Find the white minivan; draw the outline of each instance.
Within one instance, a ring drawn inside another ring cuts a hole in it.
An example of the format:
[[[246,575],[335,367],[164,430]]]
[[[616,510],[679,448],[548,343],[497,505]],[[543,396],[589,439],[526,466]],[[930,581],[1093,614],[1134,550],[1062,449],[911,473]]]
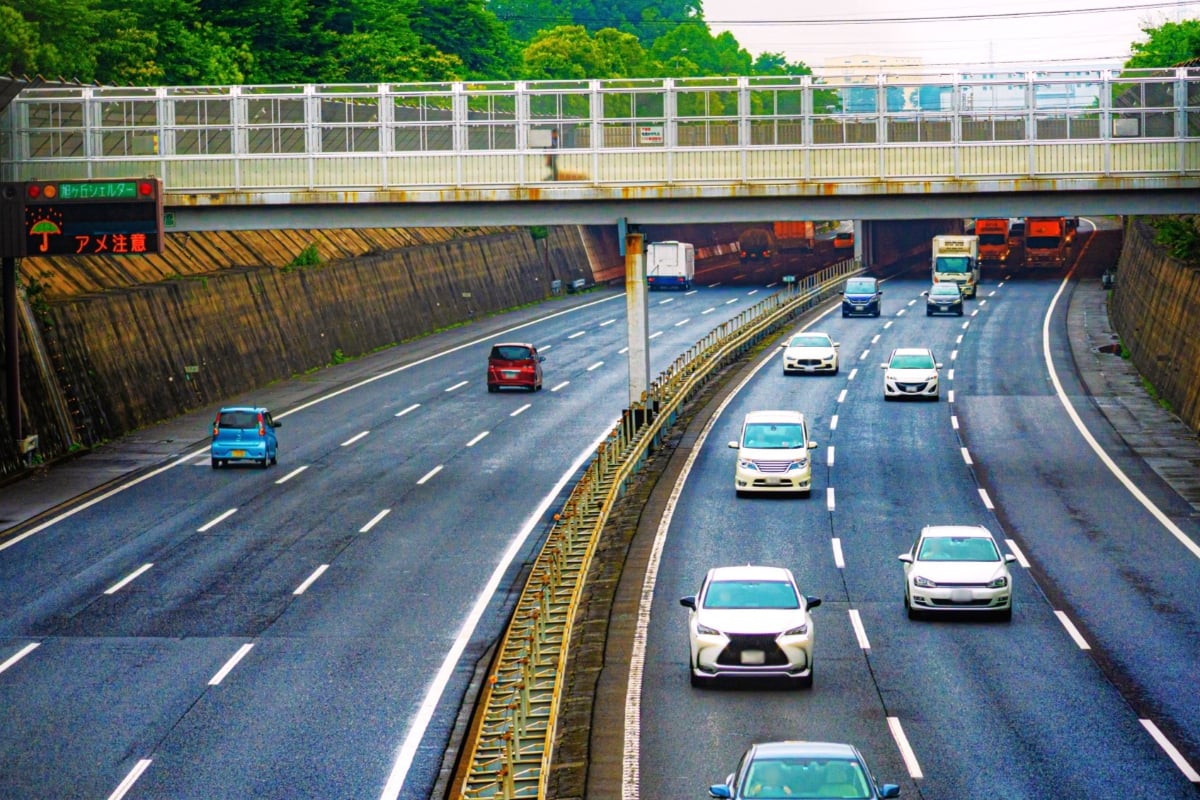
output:
[[[739,441],[729,441],[729,447],[738,450],[735,474],[735,487],[738,497],[750,492],[796,492],[809,496],[812,488],[812,469],[810,451],[818,446],[816,442],[809,440],[805,417],[801,412],[786,410],[752,411],[745,416]]]

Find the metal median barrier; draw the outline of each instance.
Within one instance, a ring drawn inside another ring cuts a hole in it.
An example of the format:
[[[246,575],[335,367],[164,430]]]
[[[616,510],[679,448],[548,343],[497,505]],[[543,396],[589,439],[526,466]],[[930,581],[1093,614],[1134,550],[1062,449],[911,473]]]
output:
[[[709,332],[653,381],[643,404],[625,410],[620,421],[600,446],[558,514],[522,592],[485,685],[465,746],[454,794],[457,800],[543,798],[552,756],[558,709],[562,701],[571,625],[592,556],[611,511],[652,451],[660,446],[687,403],[720,371],[800,315],[838,292],[846,278],[864,271],[856,260],[846,260],[807,277],[770,296]]]

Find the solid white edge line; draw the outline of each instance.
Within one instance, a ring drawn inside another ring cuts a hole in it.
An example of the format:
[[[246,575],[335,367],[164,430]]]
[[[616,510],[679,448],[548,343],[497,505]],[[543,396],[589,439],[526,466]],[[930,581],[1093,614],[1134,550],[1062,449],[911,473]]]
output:
[[[253,647],[254,643],[245,643],[231,656],[221,668],[208,682],[208,686],[216,686],[220,684]]]
[[[309,467],[305,465],[297,468],[275,481],[276,486],[282,484],[294,477],[305,471]]]
[[[444,465],[437,465],[428,472],[417,481],[417,485],[423,485],[443,469]]]
[[[309,587],[328,569],[329,564],[322,564],[303,582],[294,590],[293,595],[298,596],[304,594]]]
[[[1091,649],[1089,644],[1066,614],[1058,609],[1053,612],[1064,628],[1080,649],[1085,651]]]
[[[988,510],[994,510],[994,505],[989,495],[985,489],[979,486],[978,491],[982,501]]]
[[[384,509],[379,512],[359,530],[359,533],[364,533],[368,532],[379,522],[390,513],[390,508]]]
[[[871,648],[870,643],[868,638],[858,610],[856,609],[848,609],[850,620],[860,647],[863,651],[869,651]]]
[[[469,441],[466,444],[467,447],[472,447],[476,444],[481,441],[489,435],[491,431],[483,431],[474,437]]]
[[[509,414],[510,417],[515,417],[522,413],[531,407],[531,403],[526,403]]]
[[[1162,733],[1152,720],[1140,717],[1139,722],[1190,782],[1195,783],[1200,783],[1200,773],[1188,763],[1181,753]]]
[[[827,510],[831,512],[835,510],[836,505],[835,498],[835,492],[834,487],[827,487],[826,493],[827,501]]]
[[[1063,279],[1058,290],[1052,299],[1043,321],[1042,332],[1044,360],[1057,396],[1078,431],[1100,460],[1128,491],[1161,525],[1196,557],[1200,559],[1200,545],[1188,536],[1137,487],[1102,448],[1086,427],[1065,393],[1057,374],[1050,349],[1050,322],[1057,303],[1074,271],[1073,268]]]
[[[16,653],[0,664],[0,673],[3,673],[17,663],[29,653],[38,647],[40,643],[33,642],[28,644]]]
[[[152,759],[140,759],[134,766],[114,791],[106,800],[121,800],[142,774],[152,763]]]
[[[496,566],[459,631],[458,635],[443,661],[413,719],[412,723],[396,753],[392,768],[380,796],[380,800],[398,800],[409,770],[434,713],[466,647],[498,588],[501,580],[535,528],[540,529],[544,515],[563,488],[586,462],[594,456],[601,443],[606,441],[612,428],[621,421],[618,417],[572,464],[529,517]]]
[[[104,591],[105,596],[114,594],[152,567],[154,563],[146,563],[130,574]]]
[[[363,438],[368,435],[369,435],[370,431],[363,431],[353,436],[349,439],[341,443],[340,447],[346,447]]]
[[[889,729],[904,761],[911,778],[920,780],[924,777],[914,752],[905,735],[902,727],[899,718],[888,716],[887,721]]]
[[[203,525],[197,529],[197,532],[206,532],[213,527],[226,519],[236,512],[237,508],[235,507],[227,510]]]
[[[845,566],[844,555],[841,544],[840,538],[834,537],[831,540],[831,545],[833,553],[835,565],[838,569],[844,569]]]
[[[1022,551],[1015,541],[1011,539],[1005,539],[1006,543],[1016,558],[1020,566],[1027,569],[1030,568],[1030,564]]]

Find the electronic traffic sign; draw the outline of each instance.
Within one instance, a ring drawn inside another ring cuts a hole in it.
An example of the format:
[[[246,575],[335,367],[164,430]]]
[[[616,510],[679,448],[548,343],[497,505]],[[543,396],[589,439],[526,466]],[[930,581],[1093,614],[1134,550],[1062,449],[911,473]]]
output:
[[[23,195],[24,225],[24,255],[31,257],[63,255],[113,255],[118,256],[160,254],[163,248],[163,211],[161,181],[155,177],[135,179],[25,182]]]

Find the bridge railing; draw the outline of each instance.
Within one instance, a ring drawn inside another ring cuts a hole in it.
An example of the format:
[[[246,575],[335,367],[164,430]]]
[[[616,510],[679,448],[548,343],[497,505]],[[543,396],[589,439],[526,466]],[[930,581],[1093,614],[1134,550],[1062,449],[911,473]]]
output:
[[[655,379],[643,404],[627,411],[603,443],[566,500],[534,564],[493,663],[462,756],[453,795],[461,800],[544,798],[562,702],[568,689],[565,677],[574,620],[592,558],[613,509],[653,450],[659,447],[688,402],[703,389],[719,369],[735,361],[804,312],[837,293],[846,278],[862,271],[858,262],[847,259],[770,296],[709,332]]]
[[[168,193],[496,187],[574,184],[586,186],[1013,177],[1176,175],[1200,172],[1200,68],[1163,70],[930,75],[797,76],[482,83],[191,87],[50,87],[26,89],[0,116],[0,167],[6,180],[162,176]]]

